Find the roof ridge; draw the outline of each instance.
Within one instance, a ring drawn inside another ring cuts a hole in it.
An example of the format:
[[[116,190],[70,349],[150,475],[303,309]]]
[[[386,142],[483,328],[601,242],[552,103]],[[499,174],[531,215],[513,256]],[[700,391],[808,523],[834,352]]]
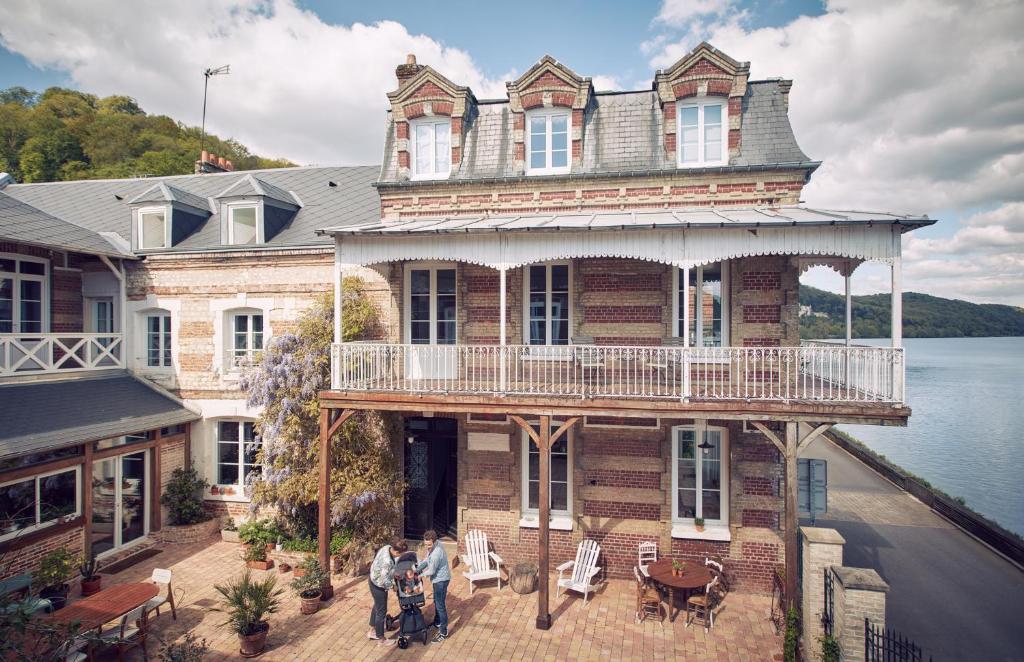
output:
[[[4,188],[56,185],[69,185],[93,183],[130,182],[142,182],[151,181],[158,183],[176,179],[199,177],[207,178],[258,173],[293,172],[297,171],[347,169],[380,168],[380,164],[361,164],[359,165],[333,165],[329,166],[313,165],[276,168],[266,168],[250,170],[236,170],[228,172],[169,175],[163,175],[148,177],[102,178],[41,182],[19,182],[11,184]]]

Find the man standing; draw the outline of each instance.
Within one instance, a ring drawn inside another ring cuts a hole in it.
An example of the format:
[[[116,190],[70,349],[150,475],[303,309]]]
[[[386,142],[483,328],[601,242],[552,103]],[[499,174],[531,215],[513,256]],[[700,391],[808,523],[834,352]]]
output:
[[[448,637],[448,616],[446,606],[446,597],[451,575],[447,555],[443,546],[437,542],[438,536],[434,530],[427,530],[424,534],[424,542],[427,549],[427,556],[418,566],[419,573],[423,576],[430,577],[433,590],[433,596],[435,607],[434,625],[439,630],[432,641],[437,644],[442,642]]]

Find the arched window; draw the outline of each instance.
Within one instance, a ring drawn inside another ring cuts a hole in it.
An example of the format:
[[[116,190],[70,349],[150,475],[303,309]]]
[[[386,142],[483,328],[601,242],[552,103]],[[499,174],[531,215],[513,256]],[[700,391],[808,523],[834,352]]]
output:
[[[167,368],[172,367],[172,345],[171,312],[161,309],[153,309],[140,313],[144,337],[143,341],[145,366],[152,368]]]
[[[247,308],[226,311],[226,346],[228,365],[234,367],[253,361],[264,348],[265,339],[263,310]]]

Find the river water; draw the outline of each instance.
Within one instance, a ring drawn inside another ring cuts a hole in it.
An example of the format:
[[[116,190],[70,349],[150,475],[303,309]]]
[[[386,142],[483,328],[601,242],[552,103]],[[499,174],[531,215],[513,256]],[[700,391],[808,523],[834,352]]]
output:
[[[907,392],[912,414],[907,428],[849,425],[840,427],[905,469],[924,478],[950,495],[963,497],[970,507],[1017,533],[1024,535],[1024,337],[1006,338],[941,338],[905,339]],[[888,344],[888,341],[858,341],[867,344]]]

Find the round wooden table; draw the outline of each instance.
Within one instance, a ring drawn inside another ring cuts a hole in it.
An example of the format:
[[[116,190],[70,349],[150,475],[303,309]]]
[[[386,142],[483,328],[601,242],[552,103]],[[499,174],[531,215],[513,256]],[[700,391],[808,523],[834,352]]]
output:
[[[677,607],[676,614],[672,614],[672,609],[675,604],[675,591],[680,589],[683,593],[683,601],[688,600],[690,593],[693,589],[709,584],[712,579],[712,573],[708,567],[695,561],[683,561],[684,569],[682,576],[673,576],[673,559],[663,558],[648,565],[648,571],[650,578],[667,589],[669,596],[669,615],[671,622],[679,612]]]
[[[80,631],[85,632],[99,628],[104,624],[119,618],[133,609],[147,602],[159,593],[158,587],[151,583],[132,583],[112,586],[93,595],[77,601],[60,610],[44,617],[55,621],[65,623],[77,622],[81,624]]]

